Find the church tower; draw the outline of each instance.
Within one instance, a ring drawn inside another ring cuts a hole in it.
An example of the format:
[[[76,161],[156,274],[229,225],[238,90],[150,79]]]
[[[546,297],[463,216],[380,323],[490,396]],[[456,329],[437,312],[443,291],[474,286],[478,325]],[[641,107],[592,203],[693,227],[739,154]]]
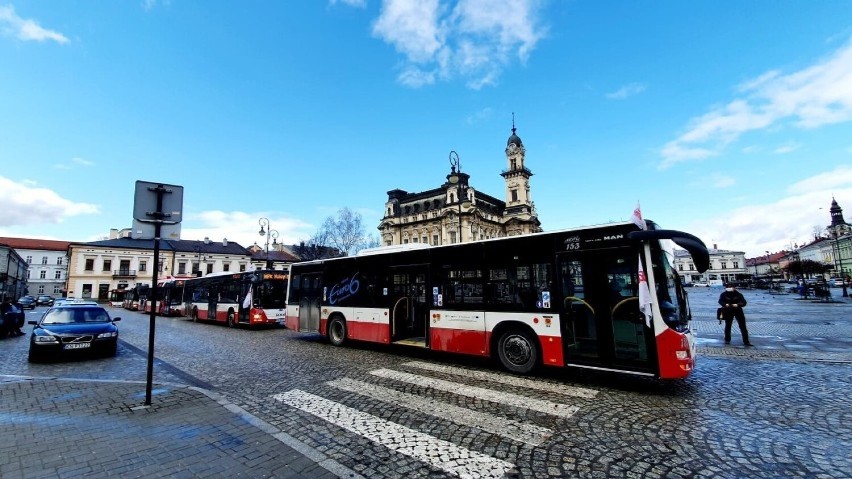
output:
[[[844,219],[842,209],[833,197],[830,209],[831,223],[828,228],[830,230],[835,234],[848,234],[850,231],[850,226]]]
[[[531,199],[529,178],[534,174],[525,165],[525,148],[520,138],[517,134],[513,115],[512,134],[508,139],[505,151],[507,162],[507,169],[501,173],[506,183],[506,202],[505,217],[506,232],[509,236],[542,231],[537,216],[534,204]]]

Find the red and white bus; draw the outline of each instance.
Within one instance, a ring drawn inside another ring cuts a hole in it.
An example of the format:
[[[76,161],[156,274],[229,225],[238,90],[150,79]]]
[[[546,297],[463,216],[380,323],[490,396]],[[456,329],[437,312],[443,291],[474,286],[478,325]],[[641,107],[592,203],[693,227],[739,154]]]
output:
[[[216,273],[196,278],[189,279],[184,282],[184,294],[185,312],[195,321],[207,321],[222,322],[231,327],[238,325],[254,326],[265,325],[283,325],[286,315],[286,295],[289,275],[288,271],[276,270],[257,270],[249,272],[230,272]]]
[[[333,345],[342,345],[350,340],[408,345],[447,352],[497,358],[507,370],[526,374],[539,365],[607,370],[669,379],[684,378],[694,369],[695,338],[690,326],[691,314],[682,281],[672,266],[671,241],[689,251],[699,272],[709,267],[709,255],[704,242],[687,233],[660,229],[650,220],[645,231],[630,222],[440,246],[417,244],[392,246],[364,251],[355,256],[291,264],[286,326],[297,331],[324,334]]]
[[[164,316],[185,316],[184,301],[184,291],[185,281],[191,277],[172,277],[158,283],[157,296],[157,314]]]

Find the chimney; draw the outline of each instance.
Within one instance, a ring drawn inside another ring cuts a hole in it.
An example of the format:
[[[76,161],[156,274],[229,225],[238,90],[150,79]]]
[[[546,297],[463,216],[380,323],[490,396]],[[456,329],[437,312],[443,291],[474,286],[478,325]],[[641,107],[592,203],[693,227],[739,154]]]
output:
[[[713,245],[713,249],[715,250],[718,249],[717,245],[715,242]]]
[[[211,243],[209,237],[205,237],[204,239],[204,243],[209,245]]]
[[[223,247],[227,247],[228,246],[228,242],[227,238],[224,238],[222,242]]]

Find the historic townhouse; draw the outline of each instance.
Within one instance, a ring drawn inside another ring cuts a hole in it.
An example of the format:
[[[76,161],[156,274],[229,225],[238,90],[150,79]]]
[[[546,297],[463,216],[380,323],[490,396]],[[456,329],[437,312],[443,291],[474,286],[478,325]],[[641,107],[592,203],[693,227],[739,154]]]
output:
[[[714,243],[713,248],[709,249],[710,257],[710,268],[702,274],[697,272],[691,257],[685,250],[675,249],[674,267],[686,283],[705,283],[715,286],[720,286],[729,281],[736,281],[749,277],[746,265],[745,252],[739,251],[720,250]]]
[[[22,257],[28,266],[26,274],[26,286],[27,294],[34,295],[46,294],[56,296],[63,296],[67,275],[67,257],[69,242],[63,241],[23,238],[1,237],[0,243],[10,246]]]
[[[0,240],[0,301],[5,300],[7,298],[17,299],[27,293],[26,288],[27,288],[26,277],[28,270],[28,265],[12,246],[5,244]]]
[[[416,243],[425,243],[437,245],[525,234],[542,231],[531,197],[529,180],[533,173],[525,165],[525,148],[513,124],[512,133],[507,142],[505,152],[507,168],[501,173],[505,181],[505,201],[476,190],[469,183],[469,175],[461,171],[460,163],[454,151],[450,154],[451,172],[447,176],[447,181],[439,187],[428,191],[412,193],[399,189],[390,190],[384,210],[384,216],[378,227],[382,243],[386,245]]]

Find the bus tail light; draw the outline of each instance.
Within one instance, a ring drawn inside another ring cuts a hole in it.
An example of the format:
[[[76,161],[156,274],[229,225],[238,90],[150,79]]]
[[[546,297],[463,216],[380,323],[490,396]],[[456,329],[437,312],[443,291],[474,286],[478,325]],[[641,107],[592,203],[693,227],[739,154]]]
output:
[[[689,359],[689,351],[687,350],[677,350],[676,352],[675,350],[676,358],[679,360],[684,360]]]

